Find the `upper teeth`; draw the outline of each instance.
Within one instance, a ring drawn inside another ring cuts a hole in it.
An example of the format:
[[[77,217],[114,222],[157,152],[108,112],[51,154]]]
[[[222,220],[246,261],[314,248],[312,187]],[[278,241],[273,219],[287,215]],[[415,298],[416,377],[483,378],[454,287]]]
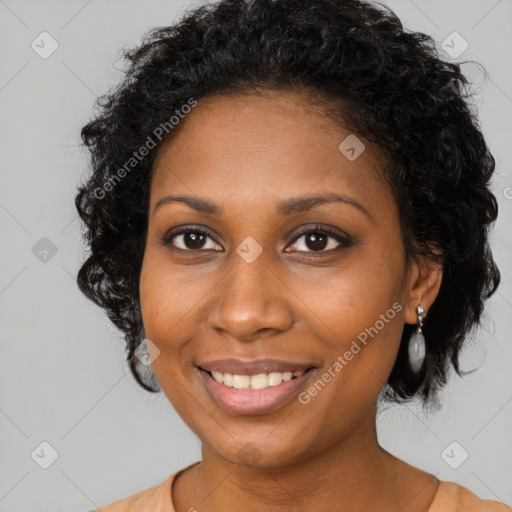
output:
[[[214,379],[219,382],[229,387],[237,389],[263,389],[272,386],[280,385],[284,381],[288,381],[303,374],[305,370],[301,371],[287,372],[272,372],[268,374],[246,375],[241,375],[225,373],[214,371],[211,372]]]

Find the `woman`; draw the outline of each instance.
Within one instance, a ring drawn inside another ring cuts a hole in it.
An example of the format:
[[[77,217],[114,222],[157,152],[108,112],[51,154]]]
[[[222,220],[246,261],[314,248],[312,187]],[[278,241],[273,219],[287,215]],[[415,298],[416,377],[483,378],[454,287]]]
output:
[[[441,512],[465,510],[506,511],[507,505],[482,499],[458,484],[446,482],[393,456],[379,445],[375,426],[378,401],[402,402],[418,396],[427,407],[445,383],[450,364],[459,372],[458,356],[467,333],[480,320],[485,300],[495,291],[501,279],[488,245],[488,229],[497,216],[497,202],[488,187],[495,163],[467,103],[467,83],[458,65],[440,60],[428,35],[406,32],[393,12],[359,0],[226,0],[188,12],[177,25],[153,30],[138,48],[126,53],[130,64],[119,88],[101,100],[98,116],[83,128],[82,138],[91,154],[92,173],[75,200],[92,251],[77,275],[81,291],[102,307],[126,337],[128,363],[139,384],[150,391],[161,390],[202,443],[202,458],[156,486],[102,508],[103,512],[138,511],[364,511]]]

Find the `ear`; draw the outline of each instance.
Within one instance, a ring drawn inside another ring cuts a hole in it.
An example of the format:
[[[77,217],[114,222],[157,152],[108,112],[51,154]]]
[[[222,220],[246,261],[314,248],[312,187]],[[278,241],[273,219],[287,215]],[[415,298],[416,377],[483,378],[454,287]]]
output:
[[[422,256],[415,256],[411,261],[406,280],[405,301],[405,323],[412,324],[417,324],[417,316],[416,307],[421,304],[427,315],[438,294],[441,285],[443,273],[442,268],[442,264],[434,262],[426,257]]]

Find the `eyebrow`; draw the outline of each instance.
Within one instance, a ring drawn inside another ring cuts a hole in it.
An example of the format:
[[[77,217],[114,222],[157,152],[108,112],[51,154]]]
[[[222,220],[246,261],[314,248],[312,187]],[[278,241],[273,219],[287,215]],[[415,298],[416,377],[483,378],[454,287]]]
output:
[[[295,213],[307,211],[318,205],[334,202],[350,205],[356,208],[366,215],[371,221],[371,216],[364,206],[352,198],[335,193],[327,193],[309,196],[300,196],[287,199],[278,204],[276,210],[279,215],[289,215]],[[206,200],[197,197],[191,196],[170,195],[160,199],[156,204],[153,211],[154,214],[162,205],[176,202],[185,204],[199,212],[217,216],[221,216],[223,212],[223,208]]]

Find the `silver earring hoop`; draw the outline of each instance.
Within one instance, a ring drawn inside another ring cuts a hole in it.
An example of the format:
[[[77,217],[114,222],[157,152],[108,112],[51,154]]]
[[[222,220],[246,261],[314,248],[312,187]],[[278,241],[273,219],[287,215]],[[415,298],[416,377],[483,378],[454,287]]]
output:
[[[425,339],[423,333],[422,334],[423,319],[425,315],[425,311],[421,305],[418,305],[416,309],[417,317],[417,324],[415,332],[412,333],[409,340],[408,353],[410,366],[414,373],[419,373],[425,359],[426,351]]]

